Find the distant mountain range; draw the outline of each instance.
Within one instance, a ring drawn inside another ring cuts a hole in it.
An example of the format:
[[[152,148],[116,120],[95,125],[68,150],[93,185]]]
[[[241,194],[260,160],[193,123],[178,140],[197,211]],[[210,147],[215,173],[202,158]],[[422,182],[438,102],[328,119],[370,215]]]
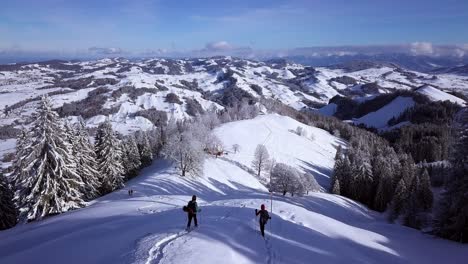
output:
[[[343,60],[343,56],[331,67],[314,67],[306,65],[319,62],[304,57],[272,59],[263,62],[224,56],[208,58],[178,59],[132,59],[118,58],[83,61],[52,60],[34,63],[27,63],[0,65],[0,107],[1,113],[0,126],[9,126],[19,128],[26,123],[40,97],[45,94],[51,95],[54,106],[62,117],[68,117],[71,121],[78,116],[84,117],[88,126],[93,127],[108,117],[121,132],[152,127],[155,120],[163,115],[180,119],[194,116],[201,112],[214,108],[221,109],[227,106],[234,106],[245,100],[251,103],[259,102],[259,98],[268,98],[277,100],[298,110],[317,110],[328,104],[333,97],[340,96],[358,103],[364,102],[382,94],[388,94],[398,90],[414,90],[428,85],[431,89],[424,89],[426,95],[436,98],[447,98],[456,101],[450,94],[461,98],[468,90],[468,77],[466,77],[466,66],[446,66],[452,62],[442,60],[438,61],[411,60],[410,56],[398,56],[391,60],[350,60]],[[425,72],[409,70],[415,66],[425,68]],[[413,67],[401,66],[404,60],[409,66],[412,61]],[[293,60],[303,62],[304,64],[292,62]]]
[[[409,54],[399,53],[383,53],[385,54],[368,55],[362,54],[346,55],[314,56],[297,56],[285,57],[285,59],[293,62],[311,66],[329,66],[339,64],[343,64],[352,63],[356,61],[368,61],[376,63],[391,63],[407,69],[426,73],[435,71],[439,69],[448,69],[460,67],[465,67],[463,74],[467,74],[468,57],[464,57],[460,58],[451,56],[443,56],[439,57],[433,56],[417,56]]]

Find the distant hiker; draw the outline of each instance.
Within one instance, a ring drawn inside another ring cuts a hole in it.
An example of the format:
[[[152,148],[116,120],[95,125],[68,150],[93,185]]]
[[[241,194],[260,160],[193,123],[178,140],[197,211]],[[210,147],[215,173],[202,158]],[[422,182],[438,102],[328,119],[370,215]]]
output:
[[[263,203],[261,206],[261,210],[258,211],[256,208],[255,211],[256,216],[260,215],[260,217],[259,221],[261,233],[264,238],[264,232],[265,226],[269,219],[271,219],[268,212],[265,208],[265,206]]]
[[[133,195],[133,189],[129,189],[128,191],[128,195],[131,196]]]
[[[186,207],[184,207],[186,211],[188,214],[188,218],[187,229],[189,229],[191,225],[192,218],[194,219],[195,227],[199,226],[198,225],[197,216],[197,212],[199,212],[200,211],[197,204],[195,195],[193,195],[191,201],[189,201]]]

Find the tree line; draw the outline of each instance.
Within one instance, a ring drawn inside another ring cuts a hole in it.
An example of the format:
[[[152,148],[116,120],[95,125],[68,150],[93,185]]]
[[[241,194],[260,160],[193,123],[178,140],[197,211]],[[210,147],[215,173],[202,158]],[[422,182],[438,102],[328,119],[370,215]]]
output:
[[[402,137],[399,142],[409,142],[406,147],[397,147],[402,144],[393,144],[379,135],[358,127],[352,126],[334,117],[325,116],[309,111],[298,111],[277,101],[265,99],[262,103],[270,110],[293,118],[303,123],[321,128],[348,141],[348,149],[337,149],[335,168],[330,191],[350,198],[359,201],[377,211],[386,212],[390,221],[397,221],[414,228],[427,230],[436,235],[463,243],[468,243],[468,158],[468,111],[466,107],[458,111],[456,115],[456,123],[452,123],[447,113],[453,113],[453,106],[448,103],[434,104],[438,107],[448,107],[448,111],[438,111],[439,120],[444,120],[438,123],[444,128],[431,129],[427,124],[415,125],[424,127],[420,133],[408,129],[409,136]],[[444,144],[433,144],[425,139],[424,133],[440,134]],[[443,187],[441,199],[435,199],[431,187]],[[433,148],[423,144],[413,144],[409,141],[419,142],[417,140],[429,142]],[[431,162],[425,160],[430,156],[435,160],[447,158],[443,161]],[[410,116],[417,112],[428,113],[425,111],[410,111],[405,115]],[[418,158],[416,163],[413,157],[413,153]]]
[[[152,121],[157,127],[148,131],[140,131],[124,136],[113,130],[109,119],[99,125],[94,137],[94,142],[90,142],[90,135],[82,119],[74,125],[62,121],[57,113],[53,108],[49,97],[43,96],[39,103],[29,128],[21,130],[18,136],[15,156],[9,177],[0,175],[0,229],[9,228],[18,222],[29,222],[85,206],[88,201],[124,187],[126,181],[138,175],[139,171],[150,164],[154,158],[166,158],[174,163],[181,176],[197,175],[202,172],[206,153],[222,150],[222,143],[210,132],[219,124],[236,120],[253,118],[259,113],[258,107],[248,104],[245,100],[219,111],[214,107],[190,119],[182,120],[168,120],[165,116]]]

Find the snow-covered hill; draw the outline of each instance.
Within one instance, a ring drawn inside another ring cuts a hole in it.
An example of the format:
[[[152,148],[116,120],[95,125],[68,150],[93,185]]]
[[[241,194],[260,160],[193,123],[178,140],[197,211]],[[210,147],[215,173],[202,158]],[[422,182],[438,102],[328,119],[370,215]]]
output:
[[[417,89],[416,91],[419,93],[426,95],[430,100],[435,101],[449,101],[453,103],[458,104],[461,106],[465,106],[467,102],[464,100],[448,93],[440,90],[432,86],[428,85],[424,85],[423,87]]]
[[[465,76],[450,74],[431,75],[402,69],[393,64],[368,64],[358,67],[328,68],[324,67],[314,68],[282,61],[260,62],[228,57],[216,57],[212,58],[178,60],[164,59],[149,59],[132,61],[120,58],[80,62],[50,61],[30,64],[2,65],[0,69],[0,108],[4,113],[1,124],[10,124],[24,115],[28,115],[41,94],[51,94],[55,107],[83,100],[87,103],[78,106],[93,106],[100,108],[93,112],[71,111],[70,106],[62,112],[66,116],[80,113],[88,118],[110,114],[115,122],[131,122],[134,114],[144,109],[156,109],[177,117],[187,117],[193,114],[193,106],[206,110],[214,105],[219,108],[232,102],[233,97],[250,97],[254,99],[262,96],[277,99],[297,109],[313,107],[328,103],[329,99],[336,95],[346,96],[358,99],[389,92],[396,89],[411,89],[426,84],[443,89],[457,89],[463,91],[468,89],[468,83]],[[167,100],[167,94],[177,94],[178,99]]]
[[[19,130],[22,126],[27,125],[41,95],[48,94],[59,114],[74,122],[79,114],[84,118],[88,127],[96,127],[100,123],[109,118],[114,128],[122,134],[152,128],[162,114],[179,119],[188,118],[209,109],[220,109],[237,104],[244,99],[252,103],[263,97],[276,99],[297,109],[317,109],[329,103],[330,99],[337,95],[345,96],[359,102],[399,89],[413,90],[424,85],[430,85],[435,91],[420,88],[421,93],[438,100],[446,99],[462,104],[464,100],[441,91],[448,90],[456,90],[466,94],[468,90],[468,83],[466,76],[453,74],[427,74],[403,69],[391,63],[355,63],[350,66],[314,68],[281,60],[261,62],[230,57],[214,57],[195,59],[152,59],[130,60],[122,58],[104,59],[93,61],[50,61],[35,63],[0,65],[0,130]],[[0,138],[0,155],[11,153],[14,142],[10,132]],[[337,110],[332,104],[318,112],[330,115]]]
[[[414,100],[410,97],[405,97],[399,96],[378,110],[365,115],[353,121],[356,124],[363,124],[369,127],[373,127],[379,129],[388,129],[388,122],[390,119],[398,117],[401,114],[407,109],[413,107],[415,104]]]
[[[126,188],[100,198],[85,208],[0,232],[0,263],[166,263],[386,263],[462,263],[468,256],[466,246],[419,233],[419,231],[388,223],[382,215],[370,211],[363,206],[346,198],[325,193],[316,193],[303,197],[291,197],[273,196],[273,209],[270,204],[270,195],[260,181],[242,166],[251,164],[253,146],[264,143],[277,161],[287,161],[301,170],[310,169],[315,176],[325,179],[332,173],[329,169],[333,164],[334,147],[344,143],[324,131],[301,124],[289,118],[276,115],[264,115],[252,120],[239,121],[226,124],[216,130],[216,134],[228,144],[240,143],[240,152],[236,154],[230,153],[222,159],[209,158],[205,164],[204,174],[198,178],[182,178],[174,173],[173,167],[161,160],[144,170],[142,174],[128,183]],[[199,215],[199,227],[191,232],[184,231],[186,216],[181,209],[193,194],[197,194],[202,210]],[[272,220],[268,223],[266,241],[260,236],[253,210],[264,202],[272,213]],[[308,132],[308,138],[289,132],[300,125]],[[133,197],[128,196],[127,192],[130,188],[136,190]]]

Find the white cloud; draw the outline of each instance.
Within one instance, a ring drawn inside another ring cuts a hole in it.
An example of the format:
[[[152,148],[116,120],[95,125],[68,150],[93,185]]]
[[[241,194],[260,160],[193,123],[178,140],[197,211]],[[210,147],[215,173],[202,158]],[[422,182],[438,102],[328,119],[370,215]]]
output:
[[[432,43],[428,42],[414,42],[410,44],[410,50],[412,54],[417,55],[431,55],[435,52],[434,51]]]
[[[211,42],[206,44],[205,46],[205,50],[208,51],[223,51],[232,50],[233,48],[234,47],[227,42],[225,41],[218,41],[216,42]]]
[[[110,47],[106,48],[102,47],[91,47],[87,49],[89,52],[94,54],[111,55],[121,54],[123,53],[122,49],[114,47]]]
[[[465,56],[468,55],[468,44],[464,44],[457,46],[454,50],[454,54],[456,57],[460,57],[460,58]]]

